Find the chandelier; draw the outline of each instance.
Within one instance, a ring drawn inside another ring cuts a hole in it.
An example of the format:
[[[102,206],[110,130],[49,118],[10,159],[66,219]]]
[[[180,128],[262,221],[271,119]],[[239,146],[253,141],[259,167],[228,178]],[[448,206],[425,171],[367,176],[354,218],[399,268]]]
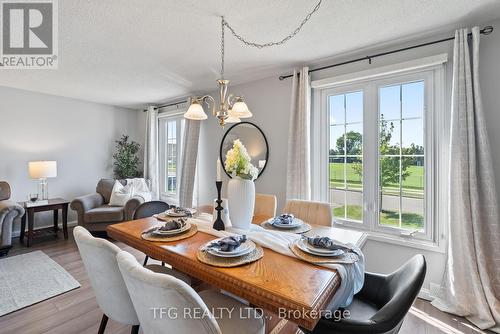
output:
[[[208,117],[203,107],[205,105],[210,108],[212,115],[218,119],[220,126],[224,127],[226,123],[238,123],[244,118],[249,118],[253,116],[247,105],[244,101],[243,96],[239,95],[228,94],[228,86],[230,81],[224,78],[225,42],[224,37],[225,27],[227,27],[235,37],[247,46],[255,47],[259,49],[273,46],[282,45],[295,36],[301,29],[304,25],[319,8],[321,4],[322,0],[319,1],[312,11],[305,17],[297,28],[293,32],[277,42],[260,43],[250,42],[246,40],[240,35],[235,32],[234,28],[230,26],[223,16],[221,18],[221,66],[220,77],[217,81],[219,92],[219,99],[218,103],[211,95],[195,96],[190,98],[190,106],[183,116],[187,119],[194,120],[206,120]]]

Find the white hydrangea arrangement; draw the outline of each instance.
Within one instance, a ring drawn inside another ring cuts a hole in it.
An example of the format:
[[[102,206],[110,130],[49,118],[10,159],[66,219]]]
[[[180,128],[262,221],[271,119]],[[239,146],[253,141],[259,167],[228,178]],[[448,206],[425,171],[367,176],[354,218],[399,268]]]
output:
[[[227,152],[225,162],[225,170],[234,177],[239,177],[243,179],[254,180],[258,177],[258,169],[250,163],[251,159],[248,153],[246,148],[239,139],[235,139],[233,143],[233,147]]]

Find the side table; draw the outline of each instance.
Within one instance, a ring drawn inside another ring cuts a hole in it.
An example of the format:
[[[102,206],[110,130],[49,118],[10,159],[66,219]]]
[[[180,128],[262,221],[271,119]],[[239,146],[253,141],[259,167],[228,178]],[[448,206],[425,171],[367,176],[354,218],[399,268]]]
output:
[[[34,230],[34,214],[37,212],[53,211],[53,231],[56,235],[59,229],[58,224],[58,210],[60,209],[62,212],[62,222],[64,238],[68,239],[67,221],[67,217],[69,201],[61,198],[56,198],[52,199],[49,199],[47,204],[40,204],[28,202],[19,202],[20,205],[24,207],[25,211],[26,211],[22,218],[21,223],[20,240],[22,244],[24,240],[25,229],[26,225],[26,216],[28,221],[28,230],[26,246],[29,247],[31,246],[33,240]]]

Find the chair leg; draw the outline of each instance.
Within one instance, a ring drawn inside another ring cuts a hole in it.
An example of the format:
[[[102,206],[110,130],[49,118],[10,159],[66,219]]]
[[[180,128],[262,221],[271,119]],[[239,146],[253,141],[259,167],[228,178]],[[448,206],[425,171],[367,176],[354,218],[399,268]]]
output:
[[[146,266],[147,262],[148,262],[149,256],[146,255],[143,263],[143,266]]]
[[[103,334],[105,330],[108,320],[108,318],[104,313],[99,327],[98,334]]]
[[[137,325],[133,325],[131,330],[131,334],[138,334],[139,332],[139,327],[141,326]]]

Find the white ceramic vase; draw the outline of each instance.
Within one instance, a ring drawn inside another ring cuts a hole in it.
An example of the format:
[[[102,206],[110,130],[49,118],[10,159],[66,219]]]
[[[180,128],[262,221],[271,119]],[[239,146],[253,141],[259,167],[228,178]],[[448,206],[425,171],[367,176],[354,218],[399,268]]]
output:
[[[250,228],[253,216],[255,200],[255,188],[254,181],[250,180],[246,180],[238,177],[233,177],[228,183],[228,187],[227,191],[229,208],[229,214],[232,226],[239,229],[246,230]]]

